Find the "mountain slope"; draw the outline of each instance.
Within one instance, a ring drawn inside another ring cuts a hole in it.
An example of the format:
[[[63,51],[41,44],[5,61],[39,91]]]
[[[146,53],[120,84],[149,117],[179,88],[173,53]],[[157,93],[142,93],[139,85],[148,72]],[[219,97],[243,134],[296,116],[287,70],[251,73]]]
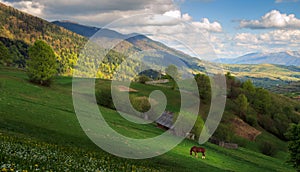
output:
[[[221,63],[230,64],[273,64],[290,66],[292,65],[296,66],[300,66],[300,53],[295,51],[285,51],[287,52],[273,53],[253,53],[242,56],[237,58],[231,59],[221,59],[220,61]]]
[[[1,32],[0,33],[0,37],[4,37],[13,40],[18,40],[23,41],[28,44],[33,44],[34,41],[40,39],[44,40],[48,43],[52,45],[53,48],[57,51],[64,48],[67,48],[71,50],[76,50],[83,45],[86,40],[85,38],[81,36],[47,21],[33,16],[17,10],[13,8],[0,3],[0,28]]]
[[[109,154],[97,147],[86,135],[81,128],[73,108],[71,89],[72,89],[72,78],[64,77],[58,77],[52,88],[40,87],[27,83],[25,73],[21,71],[13,69],[6,69],[0,68],[0,81],[3,81],[2,87],[4,91],[0,91],[2,101],[0,101],[0,130],[1,168],[5,164],[14,164],[16,170],[27,170],[34,169],[36,163],[39,169],[57,171],[63,169],[71,171],[94,171],[101,169],[108,171],[147,171],[199,171],[200,168],[204,171],[239,171],[260,171],[293,171],[292,167],[286,163],[287,153],[284,142],[266,132],[262,133],[255,142],[248,142],[250,148],[240,148],[236,150],[225,149],[221,147],[208,143],[201,145],[207,149],[207,159],[195,158],[189,155],[189,149],[198,143],[190,140],[185,140],[169,152],[163,155],[154,158],[142,160],[132,160],[120,158]],[[155,124],[137,125],[123,118],[115,111],[100,107],[103,115],[108,124],[118,132],[132,138],[151,138],[161,134],[165,131],[158,129]],[[268,141],[280,146],[284,151],[280,150],[277,157],[270,157],[262,155],[250,147],[256,148],[256,144],[263,144],[263,141]],[[148,86],[138,84],[133,87],[143,92],[148,90],[167,89],[164,87]],[[99,81],[99,86],[106,87],[110,81]],[[173,94],[175,90],[170,90],[166,93]],[[176,103],[176,98],[170,101]],[[224,115],[230,115],[233,113],[230,112]],[[107,139],[112,138],[108,136]]]
[[[30,15],[0,3],[0,40],[9,50],[12,55],[12,59],[13,63],[9,65],[24,68],[26,65],[26,59],[28,59],[28,47],[33,44],[37,40],[44,40],[48,44],[52,46],[57,55],[57,60],[59,63],[59,69],[60,74],[71,74],[79,52],[87,40],[86,38],[82,36],[63,28],[49,22],[40,18]]]
[[[201,64],[201,60],[192,57],[182,52],[175,49],[169,47],[164,44],[157,41],[151,39],[147,36],[135,33],[125,35],[112,30],[93,27],[81,25],[73,22],[65,21],[55,21],[53,23],[63,27],[83,36],[88,37],[94,36],[92,39],[97,39],[106,44],[114,43],[115,41],[120,42],[112,49],[115,51],[128,56],[136,53],[139,54],[139,59],[145,63],[156,69],[161,69],[162,67],[166,67],[172,64],[174,64],[183,70],[191,72],[190,69],[198,72],[204,70],[204,67],[198,64]]]

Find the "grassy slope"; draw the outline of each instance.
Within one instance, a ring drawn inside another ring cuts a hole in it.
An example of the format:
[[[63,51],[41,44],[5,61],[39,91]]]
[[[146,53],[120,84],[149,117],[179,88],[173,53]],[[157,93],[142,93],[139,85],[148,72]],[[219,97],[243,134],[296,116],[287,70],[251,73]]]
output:
[[[237,150],[227,150],[208,143],[204,145],[207,149],[207,159],[203,160],[194,158],[189,155],[189,148],[197,143],[186,140],[166,154],[158,157],[146,160],[128,160],[112,156],[104,152],[93,144],[85,135],[81,129],[78,122],[72,105],[71,88],[71,78],[58,78],[52,88],[45,88],[33,85],[27,82],[25,73],[20,71],[9,69],[0,69],[0,80],[1,84],[0,89],[0,140],[6,142],[12,142],[11,145],[19,144],[30,149],[35,147],[34,143],[55,145],[50,147],[54,152],[59,150],[66,154],[75,154],[73,159],[77,160],[80,156],[80,152],[92,152],[93,157],[103,157],[110,166],[106,169],[110,169],[120,170],[118,164],[123,164],[133,166],[142,167],[149,170],[154,169],[172,171],[293,171],[291,167],[286,164],[285,160],[268,157],[248,149],[241,148]],[[124,120],[114,111],[101,107],[102,113],[110,124],[118,131],[122,131],[127,135],[139,135],[139,137],[150,137],[161,133],[162,131],[156,128],[153,124],[141,126],[141,125],[136,126]],[[8,159],[4,149],[0,149],[0,163],[7,163],[6,161],[23,163],[25,161],[13,155]],[[46,163],[51,166],[56,166],[57,163],[51,161]],[[145,89],[149,91],[156,87],[150,86]],[[137,88],[142,86],[136,85],[132,86]],[[132,169],[126,168],[126,170],[132,171]],[[39,162],[36,163],[44,164]]]

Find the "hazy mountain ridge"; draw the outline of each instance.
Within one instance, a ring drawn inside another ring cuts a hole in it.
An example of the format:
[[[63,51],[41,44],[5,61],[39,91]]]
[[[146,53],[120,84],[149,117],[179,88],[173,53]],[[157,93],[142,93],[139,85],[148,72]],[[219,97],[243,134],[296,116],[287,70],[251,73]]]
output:
[[[290,66],[300,66],[300,52],[298,51],[284,51],[286,52],[272,53],[255,53],[247,54],[243,56],[236,58],[225,58],[218,60],[220,61],[214,61],[217,62],[228,64],[272,64]]]

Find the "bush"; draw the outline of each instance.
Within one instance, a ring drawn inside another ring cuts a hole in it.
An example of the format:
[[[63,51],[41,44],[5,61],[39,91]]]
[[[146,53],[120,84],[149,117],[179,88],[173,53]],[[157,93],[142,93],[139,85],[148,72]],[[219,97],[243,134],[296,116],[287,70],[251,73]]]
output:
[[[233,137],[234,137],[233,130],[231,126],[227,125],[221,123],[218,127],[213,136],[218,139],[223,141],[230,142],[231,142]]]
[[[232,140],[230,141],[239,145],[239,147],[243,147],[246,148],[247,144],[249,141],[248,140],[238,136],[233,136]]]
[[[269,142],[263,141],[265,142],[260,143],[260,144],[259,148],[261,153],[268,156],[272,156],[276,155],[277,151],[277,150],[274,144],[273,144]]]
[[[254,127],[258,125],[257,121],[257,117],[254,115],[247,115],[245,121],[246,119],[246,122],[250,125]]]
[[[144,75],[142,75],[138,77],[138,82],[142,84],[145,84],[146,82],[151,80],[148,76]]]
[[[151,106],[150,102],[149,102],[147,97],[136,97],[132,98],[132,106],[138,111],[142,113],[144,113],[148,111],[150,111],[148,110],[152,107]]]
[[[105,107],[112,109],[115,109],[111,93],[111,90],[109,89],[100,89],[102,90],[98,90],[96,93],[96,98],[97,104],[98,104]]]

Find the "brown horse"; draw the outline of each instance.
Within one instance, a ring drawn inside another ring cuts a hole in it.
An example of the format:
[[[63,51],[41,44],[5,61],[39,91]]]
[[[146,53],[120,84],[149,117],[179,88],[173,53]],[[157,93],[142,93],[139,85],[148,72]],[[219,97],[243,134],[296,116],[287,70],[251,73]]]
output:
[[[202,159],[205,159],[205,150],[206,152],[205,148],[194,146],[190,149],[190,154],[191,156],[193,151],[195,153],[195,157],[198,158],[198,153],[201,152],[202,154]]]

